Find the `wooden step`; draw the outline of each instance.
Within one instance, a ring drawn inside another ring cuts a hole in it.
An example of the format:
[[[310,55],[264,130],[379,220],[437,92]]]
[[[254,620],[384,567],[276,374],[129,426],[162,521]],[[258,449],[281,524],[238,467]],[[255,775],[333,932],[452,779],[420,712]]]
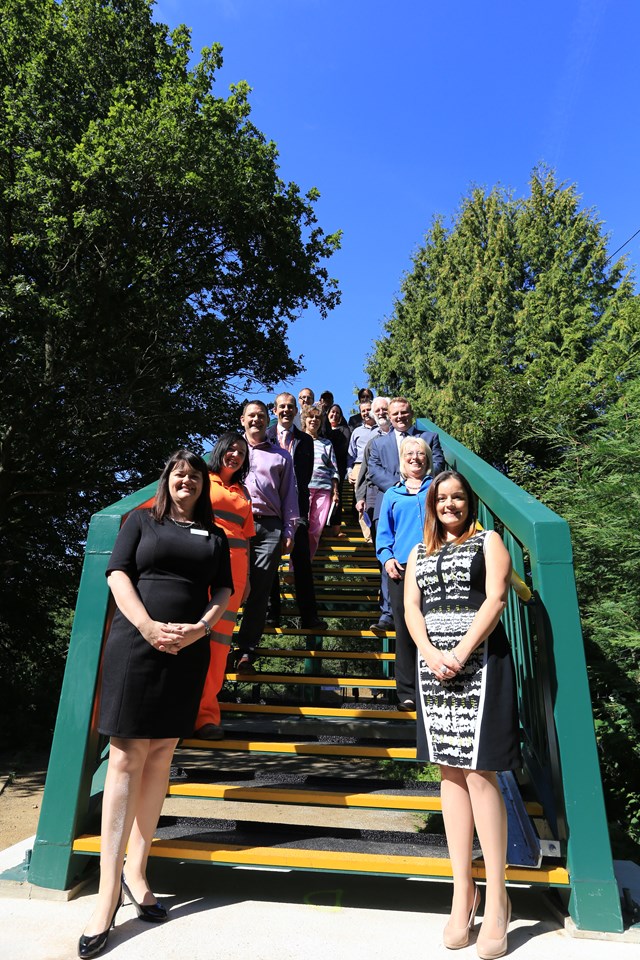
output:
[[[256,846],[249,844],[207,843],[181,839],[169,840],[156,838],[152,841],[150,856],[168,859],[194,861],[223,866],[244,866],[349,873],[361,873],[399,877],[450,878],[452,874],[450,861],[443,857],[410,856],[356,852],[353,842],[348,850],[313,849],[290,846]],[[565,868],[554,866],[538,868],[507,867],[505,875],[508,882],[546,887],[565,887],[569,885],[569,877]],[[83,835],[73,843],[74,852],[81,854],[100,855],[100,835]],[[472,877],[477,880],[485,880],[484,868],[480,860],[472,863]]]

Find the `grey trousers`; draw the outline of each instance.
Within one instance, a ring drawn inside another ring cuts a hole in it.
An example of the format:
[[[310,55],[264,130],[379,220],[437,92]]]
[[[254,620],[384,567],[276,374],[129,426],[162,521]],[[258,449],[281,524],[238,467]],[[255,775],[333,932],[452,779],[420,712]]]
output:
[[[250,540],[249,574],[250,580],[250,593],[244,606],[240,628],[236,638],[241,652],[250,652],[257,647],[261,639],[265,623],[269,597],[281,555],[282,521],[275,517],[255,517],[256,535]]]

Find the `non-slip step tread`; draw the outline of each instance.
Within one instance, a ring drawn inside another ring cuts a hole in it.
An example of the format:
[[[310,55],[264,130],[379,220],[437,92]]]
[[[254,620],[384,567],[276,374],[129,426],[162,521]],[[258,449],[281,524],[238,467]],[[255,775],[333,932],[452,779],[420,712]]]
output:
[[[324,628],[310,627],[305,628],[290,626],[265,626],[262,632],[265,635],[292,636],[302,636],[351,637],[371,639],[386,637],[391,639],[396,637],[394,628],[383,631],[374,631],[364,628],[356,628],[328,627]],[[239,626],[234,632],[239,633]]]
[[[377,782],[376,786],[368,789],[366,783],[355,780],[349,788],[345,789],[345,782],[334,778],[321,788],[320,779],[300,778],[302,782],[296,784],[284,783],[276,777],[254,781],[243,780],[222,782],[214,774],[208,779],[201,777],[203,771],[197,770],[193,774],[200,779],[186,779],[169,785],[168,795],[176,797],[202,798],[249,802],[363,809],[385,809],[418,812],[441,812],[440,783],[428,782],[415,788],[399,787]],[[528,815],[535,817],[543,816],[542,807],[538,802],[525,802]]]
[[[281,753],[305,756],[325,756],[362,757],[388,759],[415,760],[416,756],[415,747],[395,747],[365,744],[341,744],[324,742],[299,740],[293,741],[234,739],[230,738],[214,741],[186,738],[181,743],[182,747],[206,748],[216,752],[231,751],[277,754]]]
[[[395,654],[371,651],[361,652],[312,649],[288,648],[271,648],[262,646],[260,655],[264,657],[295,658],[322,659],[360,660],[379,661],[395,661]],[[279,632],[287,633],[284,629],[278,628]]]
[[[392,876],[451,877],[451,863],[446,857],[382,855],[351,850],[334,851],[323,844],[321,848],[261,847],[254,844],[242,845],[197,842],[181,839],[170,840],[157,838],[152,841],[150,856],[170,859],[189,860],[219,865],[248,866],[333,872],[364,873]],[[568,872],[562,867],[543,867],[537,868],[506,868],[505,875],[509,882],[545,886],[567,886],[569,882]],[[76,853],[99,855],[101,838],[97,835],[85,835],[74,841],[73,848]],[[486,877],[482,862],[473,862],[472,877],[481,880]]]
[[[265,740],[275,736],[288,739],[331,738],[339,737],[351,740],[380,742],[386,740],[392,745],[406,744],[411,746],[415,741],[415,728],[399,721],[390,720],[380,712],[375,719],[351,718],[336,718],[271,714],[235,715],[225,714],[224,726],[227,737],[258,740]]]
[[[266,685],[285,684],[320,685],[330,687],[359,687],[382,688],[395,688],[395,680],[371,677],[317,676],[297,674],[245,673],[227,672],[226,681],[245,683],[261,683]]]
[[[182,797],[220,799],[261,803],[270,803],[363,809],[386,809],[421,812],[442,810],[439,796],[420,796],[408,791],[389,792],[375,791],[360,793],[349,791],[324,791],[305,786],[294,787],[253,785],[241,784],[211,784],[199,782],[182,781],[169,785],[168,794],[173,797]]]
[[[381,715],[386,719],[406,721],[415,720],[415,712],[405,712],[390,708],[382,704],[378,709],[366,708],[352,708],[340,706],[330,707],[260,703],[243,703],[221,702],[220,706],[222,711],[226,713],[269,714],[286,714],[302,716],[333,717],[338,719],[345,718],[379,719]]]

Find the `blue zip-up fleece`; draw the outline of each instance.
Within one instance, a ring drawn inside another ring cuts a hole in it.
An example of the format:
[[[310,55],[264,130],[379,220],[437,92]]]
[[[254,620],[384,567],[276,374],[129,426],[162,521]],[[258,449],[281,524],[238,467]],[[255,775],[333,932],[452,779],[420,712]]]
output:
[[[410,552],[417,543],[422,542],[425,516],[425,503],[427,491],[432,481],[432,477],[426,476],[417,494],[410,494],[403,481],[385,491],[383,498],[376,537],[376,552],[378,559],[383,566],[387,560],[394,558],[402,565],[406,564]]]

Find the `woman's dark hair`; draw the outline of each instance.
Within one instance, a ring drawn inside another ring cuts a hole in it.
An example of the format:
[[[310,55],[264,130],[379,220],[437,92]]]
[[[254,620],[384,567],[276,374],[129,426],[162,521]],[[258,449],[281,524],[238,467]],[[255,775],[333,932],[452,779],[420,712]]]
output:
[[[476,532],[477,508],[477,501],[474,493],[467,479],[461,474],[454,470],[446,470],[439,473],[432,482],[428,490],[426,500],[426,515],[424,529],[424,542],[429,554],[433,553],[440,549],[446,541],[445,532],[437,515],[436,507],[438,490],[440,485],[450,479],[455,479],[461,484],[467,496],[468,508],[467,527],[460,536],[452,542],[459,544],[463,542]]]
[[[341,420],[344,420],[344,415],[342,409],[340,405],[336,403],[333,403],[327,412],[327,416],[332,410],[336,409],[338,410],[340,414]]]
[[[231,477],[231,483],[243,483],[249,471],[249,454],[247,441],[244,437],[234,431],[229,431],[220,436],[209,456],[208,463],[210,471],[219,475],[220,471],[223,466],[224,457],[229,451],[233,445],[239,443],[243,445],[245,449],[245,458],[241,466]]]
[[[170,511],[171,505],[171,499],[169,491],[169,477],[176,466],[183,463],[201,474],[203,482],[202,490],[195,505],[194,514],[194,520],[206,528],[212,528],[214,524],[210,495],[209,472],[207,465],[202,457],[184,448],[179,448],[171,456],[165,465],[159,480],[157,493],[150,513],[156,521],[161,522]]]

